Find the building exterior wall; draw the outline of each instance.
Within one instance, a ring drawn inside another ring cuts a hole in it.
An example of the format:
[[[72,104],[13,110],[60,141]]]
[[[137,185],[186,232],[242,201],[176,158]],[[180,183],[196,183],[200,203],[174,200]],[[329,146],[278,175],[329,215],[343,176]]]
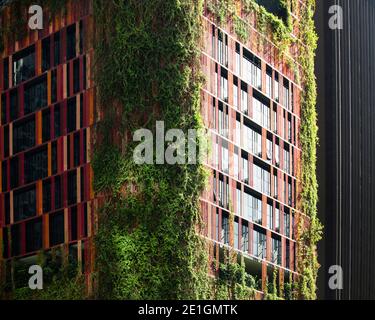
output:
[[[78,2],[67,2],[65,15],[55,15],[48,27],[38,32],[29,32],[20,41],[6,42],[0,65],[1,119],[0,139],[1,177],[0,215],[2,258],[2,276],[9,275],[14,266],[14,260],[28,264],[37,264],[39,251],[44,250],[48,256],[52,252],[61,257],[61,261],[71,259],[82,265],[82,274],[88,274],[92,264],[91,244],[94,219],[94,197],[92,185],[93,172],[90,165],[91,157],[91,138],[94,122],[94,98],[95,94],[90,68],[93,61],[93,44],[89,35],[93,33],[92,8],[91,0]],[[17,69],[17,61],[21,61],[26,53],[29,58],[25,63],[29,70]],[[2,15],[12,15],[8,7],[3,10]],[[25,76],[19,77],[24,72]]]
[[[219,262],[222,248],[232,248],[246,256],[247,271],[257,277],[262,283],[258,290],[265,291],[266,278],[272,282],[272,271],[275,266],[281,279],[289,279],[289,273],[294,277],[296,270],[296,218],[298,214],[297,205],[297,169],[300,152],[299,143],[300,103],[301,88],[295,81],[293,73],[278,56],[278,48],[267,39],[259,46],[262,36],[253,26],[248,41],[244,44],[234,32],[233,20],[224,26],[218,26],[215,18],[208,9],[203,18],[204,44],[201,57],[202,68],[206,78],[206,83],[202,91],[202,111],[205,123],[211,136],[212,154],[207,164],[210,173],[209,188],[202,198],[202,212],[206,225],[205,236],[212,240],[214,244],[215,259]],[[259,233],[265,236],[265,255],[257,247],[255,236]],[[254,76],[245,70],[245,54],[255,62],[249,66],[254,67]],[[254,212],[257,204],[249,202],[247,196],[251,196],[260,201],[259,216]],[[258,117],[255,103],[261,102],[268,108]],[[257,181],[256,175],[256,166],[265,170],[265,176]],[[230,212],[234,212],[234,226],[230,226]],[[268,73],[271,84],[269,90],[266,81]],[[290,159],[288,163],[284,150],[289,152]],[[242,98],[243,92],[247,92],[246,102]],[[249,129],[257,133],[252,139]],[[267,181],[266,174],[270,175],[268,183]],[[279,255],[276,253],[280,244]]]

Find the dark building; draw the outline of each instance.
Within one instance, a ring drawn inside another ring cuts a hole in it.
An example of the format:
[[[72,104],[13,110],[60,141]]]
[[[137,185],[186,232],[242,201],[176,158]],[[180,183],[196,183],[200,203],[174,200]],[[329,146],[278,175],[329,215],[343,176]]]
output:
[[[320,188],[320,215],[325,226],[324,239],[320,247],[320,262],[322,266],[320,272],[319,290],[321,299],[375,299],[375,276],[373,269],[375,258],[375,246],[374,231],[375,227],[373,169],[372,157],[375,151],[375,114],[374,110],[375,92],[375,40],[374,36],[375,16],[375,2],[371,0],[318,0],[317,17],[318,33],[320,38],[317,52],[318,104],[320,132],[320,141],[318,177]],[[334,265],[342,266],[343,273],[343,290],[330,290],[328,283],[330,275],[329,268]],[[343,14],[343,30],[331,30],[327,24],[330,18],[329,9],[333,5],[341,6]]]

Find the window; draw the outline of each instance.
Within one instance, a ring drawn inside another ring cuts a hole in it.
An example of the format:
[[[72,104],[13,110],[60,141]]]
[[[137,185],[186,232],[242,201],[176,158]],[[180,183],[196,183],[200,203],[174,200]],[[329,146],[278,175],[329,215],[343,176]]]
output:
[[[289,175],[290,171],[290,155],[289,151],[285,150],[284,151],[284,171],[288,173]]]
[[[56,69],[51,71],[51,102],[54,103],[57,101],[57,71]]]
[[[274,197],[277,198],[278,196],[278,179],[277,174],[274,174]]]
[[[219,63],[223,65],[228,66],[228,35],[219,30],[218,31],[218,59]]]
[[[243,221],[242,224],[242,236],[241,241],[242,239],[241,246],[241,250],[246,252],[248,251],[249,243],[249,230],[247,222]]]
[[[71,241],[73,241],[77,240],[78,237],[76,236],[78,235],[77,228],[77,207],[75,206],[76,207],[72,207],[70,211],[71,235]]]
[[[253,215],[252,218],[253,222],[261,225],[262,223],[262,201],[259,199],[252,196],[249,197],[251,197],[252,205],[252,211]]]
[[[80,85],[79,70],[80,62],[79,64],[79,59],[75,59],[73,63],[73,94],[75,94],[79,92],[80,90]]]
[[[16,190],[13,195],[14,207],[14,218],[15,222],[26,219],[32,217],[36,215],[36,189],[35,184],[34,186],[28,187],[20,190]]]
[[[51,138],[51,125],[50,120],[51,122],[50,112],[50,108],[47,109],[42,112],[42,139],[43,143],[49,141]]]
[[[238,165],[239,158],[237,153],[235,152],[233,156],[233,164],[234,172],[234,176],[237,180],[239,177],[239,163]]]
[[[72,97],[74,98],[69,99],[67,105],[67,131],[68,133],[72,132],[76,130],[76,97]]]
[[[4,140],[3,138],[4,144],[4,153],[3,157],[5,158],[9,156],[9,126],[5,126],[4,129]],[[13,130],[13,134],[15,134],[15,130]],[[18,152],[15,149],[14,150],[14,152]],[[14,147],[15,148],[14,144],[13,145],[13,149]],[[14,135],[13,136],[14,138]]]
[[[266,79],[266,93],[268,97],[271,97],[272,95],[272,70],[270,70],[267,66]]]
[[[281,260],[281,241],[277,239],[273,238],[272,239],[272,262],[275,264],[281,265],[282,261]]]
[[[7,162],[6,160],[2,162],[2,192],[4,192],[8,189],[7,184]]]
[[[280,164],[280,148],[278,144],[276,142],[275,147],[275,163],[278,168]]]
[[[245,114],[247,115],[248,113],[248,100],[247,87],[242,84],[241,87],[241,111]]]
[[[237,214],[240,215],[241,215],[242,211],[242,203],[241,194],[241,190],[237,188],[236,191],[236,198],[237,204],[236,202],[237,210]]]
[[[248,164],[248,160],[243,158],[242,159],[242,163],[243,177],[242,181],[246,183],[247,184],[249,183],[249,179]]]
[[[246,82],[250,84],[259,89],[261,89],[261,84],[262,80],[261,73],[261,61],[247,50],[243,48],[243,74]]]
[[[46,213],[51,211],[51,179],[43,181],[42,189],[43,187],[43,212]]]
[[[221,67],[220,84],[220,97],[223,101],[228,102],[228,73],[226,69],[222,68]]]
[[[67,28],[67,60],[69,60],[75,57],[76,55],[76,25],[74,24]]]
[[[223,172],[228,173],[229,173],[229,152],[227,147],[223,145],[222,148],[222,168]],[[224,145],[224,140],[223,143]]]
[[[233,103],[234,107],[238,108],[238,91],[237,78],[234,79],[233,90]]]
[[[64,213],[65,212],[61,211],[60,212],[54,213],[50,215],[49,220],[49,230],[50,246],[54,246],[59,244],[64,243]]]
[[[236,62],[235,73],[238,75],[242,74],[241,73],[241,59],[240,48],[240,44],[238,43],[236,43],[236,52],[235,56]]]
[[[239,224],[237,220],[236,222],[237,218],[234,222],[234,248],[236,249],[240,249],[239,244]]]
[[[41,218],[37,218],[27,222],[26,225],[26,252],[33,252],[42,249],[42,220]]]
[[[273,228],[273,206],[269,204],[267,204],[267,228],[272,230]]]
[[[42,40],[42,72],[44,72],[49,69],[50,69],[50,37],[49,37]]]
[[[227,245],[229,245],[229,220],[227,216],[223,213],[222,218],[222,223],[221,238],[221,242]]]
[[[266,152],[267,156],[267,160],[270,160],[271,162],[273,155],[273,144],[271,140],[267,139],[266,142],[266,146],[267,150]]]
[[[18,103],[18,93],[17,89],[13,89],[15,90],[10,91],[10,121],[17,119],[19,110]]]
[[[278,207],[276,207],[275,212],[275,230],[276,232],[280,232],[280,211]]]
[[[54,124],[55,138],[58,138],[60,135],[61,137],[61,106],[60,104],[56,104],[54,107]]]
[[[7,116],[6,99],[6,95],[4,92],[1,96],[1,124],[3,125],[7,123]]]
[[[279,88],[278,73],[275,73],[274,86],[274,97],[275,101],[279,102]]]
[[[287,212],[285,212],[284,215],[284,235],[288,237],[290,237],[290,214]]]
[[[11,242],[12,256],[17,256],[21,254],[21,224],[16,224],[11,226]]]
[[[256,122],[260,125],[268,129],[270,129],[270,108],[259,100],[257,98],[253,97],[253,118],[255,122]]]
[[[57,33],[55,33],[53,37],[54,49],[54,66],[56,66],[60,64],[61,63],[60,58],[60,35],[58,31]]]
[[[283,91],[283,96],[284,94],[283,98],[284,106],[287,110],[290,110],[290,101],[289,88],[289,84],[287,81],[285,84],[284,82]]]
[[[273,112],[273,130],[276,134],[278,130],[277,129],[277,106],[275,109],[275,106],[272,112]]]
[[[75,167],[79,166],[80,162],[80,133],[78,132],[74,134],[74,167]]]
[[[13,81],[14,85],[17,85],[35,76],[35,46],[33,45],[17,53],[13,57]]]
[[[35,144],[35,118],[33,115],[32,117],[24,120],[19,121],[14,124],[13,131],[13,149],[14,153],[18,153],[34,146]]]
[[[19,184],[19,161],[18,157],[17,157],[10,159],[10,185],[11,189],[17,188]]]
[[[243,140],[244,148],[248,151],[256,155],[261,157],[262,155],[262,138],[260,134],[249,127],[245,124],[244,127],[244,138]]]
[[[7,58],[6,57],[3,61],[3,77],[4,81],[3,82],[4,90],[7,90],[9,86],[9,59]]]
[[[266,237],[265,233],[254,230],[253,233],[253,255],[260,259],[265,259],[266,257]]]
[[[255,189],[268,195],[270,195],[270,172],[262,168],[255,164],[254,164],[253,168],[254,178],[254,187]]]
[[[61,176],[56,176],[54,181],[55,185],[55,209],[58,209],[62,207],[63,200],[62,185],[62,180]]]
[[[45,75],[40,78],[33,81],[25,85],[24,98],[24,111],[26,115],[33,112],[46,106],[47,104],[47,78]]]
[[[68,173],[68,205],[71,205],[76,203],[77,201],[77,174],[76,170],[74,170]]]
[[[25,167],[25,177],[26,183],[29,183],[47,177],[48,173],[48,150],[46,144],[45,146],[29,152],[25,154],[25,159],[24,163]]]

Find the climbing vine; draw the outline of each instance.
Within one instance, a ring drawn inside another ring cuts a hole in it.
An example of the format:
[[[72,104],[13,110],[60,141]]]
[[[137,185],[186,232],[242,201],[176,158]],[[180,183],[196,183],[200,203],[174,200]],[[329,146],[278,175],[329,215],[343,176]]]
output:
[[[164,120],[165,129],[178,128],[184,131],[203,128],[200,112],[200,91],[203,79],[200,73],[198,42],[201,34],[201,23],[202,1],[153,0],[146,4],[136,0],[110,2],[94,0],[94,11],[97,29],[95,79],[98,90],[98,98],[103,116],[98,128],[95,143],[93,162],[95,191],[104,198],[100,209],[96,241],[97,263],[96,267],[98,280],[97,293],[98,298],[131,299],[186,299],[209,298],[211,284],[208,275],[207,245],[199,235],[200,217],[199,197],[204,189],[207,175],[202,164],[150,165],[136,165],[133,160],[133,151],[136,145],[130,138],[138,128],[146,128],[155,133],[155,121]],[[127,143],[121,144],[124,139]]]

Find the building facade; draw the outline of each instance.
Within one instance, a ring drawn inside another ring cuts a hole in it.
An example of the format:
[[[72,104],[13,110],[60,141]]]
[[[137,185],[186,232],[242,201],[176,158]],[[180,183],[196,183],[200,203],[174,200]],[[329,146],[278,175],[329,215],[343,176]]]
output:
[[[290,24],[289,38],[300,39],[299,25],[306,7],[303,0],[285,2],[273,1],[234,1],[227,7],[225,20],[219,19],[215,5],[221,5],[222,1],[205,1],[203,7],[200,61],[201,71],[206,79],[201,90],[201,115],[212,146],[212,152],[205,166],[209,173],[209,182],[200,199],[201,216],[204,223],[203,236],[209,243],[209,260],[222,263],[228,250],[237,254],[247,273],[255,279],[256,298],[264,298],[274,277],[278,290],[298,280],[298,223],[308,224],[309,218],[300,210],[301,184],[300,172],[302,147],[300,139],[303,87],[298,76],[302,68],[298,59],[300,41],[291,41],[285,52],[260,24],[257,17],[268,10],[274,14],[275,23]],[[98,140],[93,139],[97,120],[104,115],[98,110],[92,72],[94,57],[93,41],[95,20],[92,0],[68,1],[63,13],[46,15],[53,15],[47,27],[38,32],[28,31],[17,40],[6,39],[0,63],[1,115],[0,146],[1,173],[0,226],[2,279],[7,283],[16,283],[18,264],[37,264],[40,258],[40,251],[45,251],[46,259],[76,262],[85,278],[86,284],[91,290],[95,256],[93,237],[100,225],[96,225],[98,206],[93,186],[94,172],[90,163]],[[2,11],[2,23],[9,23],[14,14],[6,6]],[[220,271],[216,268],[207,268],[210,273],[220,277]],[[239,18],[242,25],[245,35],[239,31]]]
[[[17,41],[4,41],[5,46],[2,55],[0,84],[1,90],[1,216],[2,277],[9,278],[12,273],[17,281],[17,272],[16,263],[29,265],[38,264],[38,252],[43,249],[47,254],[47,259],[55,259],[61,263],[69,257],[81,265],[83,273],[87,273],[91,261],[89,240],[92,236],[93,203],[92,172],[90,165],[90,136],[94,120],[94,94],[93,83],[90,76],[90,66],[93,56],[92,43],[88,34],[92,33],[92,7],[89,1],[81,1],[74,4],[68,3],[65,16],[55,16],[49,26],[38,32],[29,31]],[[6,7],[1,11],[3,19],[14,19],[15,13],[10,11],[10,7]],[[21,273],[20,280],[25,277]]]

